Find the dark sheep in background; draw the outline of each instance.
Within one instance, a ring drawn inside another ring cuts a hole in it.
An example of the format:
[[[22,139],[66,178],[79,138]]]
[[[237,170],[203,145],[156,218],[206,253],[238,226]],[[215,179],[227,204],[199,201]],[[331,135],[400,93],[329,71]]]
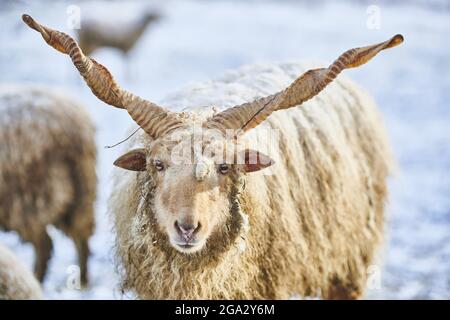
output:
[[[31,242],[36,250],[35,273],[40,282],[44,279],[52,250],[52,241],[46,229],[49,224],[61,230],[74,241],[78,255],[81,272],[81,284],[86,285],[88,281],[87,264],[89,253],[88,241],[94,230],[94,215],[93,208],[96,192],[96,175],[95,171],[96,149],[94,138],[95,129],[88,115],[82,107],[64,94],[56,94],[53,89],[25,86],[0,87],[0,138],[2,142],[0,148],[0,228],[17,232],[24,241]]]

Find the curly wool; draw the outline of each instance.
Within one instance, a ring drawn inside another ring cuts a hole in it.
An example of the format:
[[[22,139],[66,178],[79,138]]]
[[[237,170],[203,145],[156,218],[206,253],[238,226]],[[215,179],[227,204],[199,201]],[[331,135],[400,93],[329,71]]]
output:
[[[324,298],[360,298],[364,291],[368,268],[382,239],[384,206],[387,194],[386,179],[390,169],[391,156],[381,119],[372,98],[342,75],[336,80],[317,96],[300,107],[276,112],[250,133],[264,137],[266,128],[278,129],[280,137],[275,164],[270,168],[272,175],[264,174],[264,170],[244,176],[245,189],[230,194],[230,201],[235,204],[226,224],[208,240],[206,248],[198,253],[187,255],[179,253],[169,245],[167,238],[158,228],[154,219],[151,180],[145,173],[117,172],[116,187],[111,197],[110,206],[115,222],[118,265],[122,275],[124,289],[131,289],[142,299],[286,299],[296,295],[303,297],[319,295]],[[230,107],[283,89],[300,74],[309,69],[310,65],[295,63],[247,66],[208,83],[193,86],[168,98],[165,104],[177,107],[206,105]],[[142,134],[134,140],[133,145],[148,146],[149,138]],[[238,190],[243,182],[235,179],[234,190]],[[248,227],[244,228],[244,216],[248,216]],[[245,240],[245,248],[240,241]]]
[[[41,288],[38,282],[31,272],[26,267],[8,248],[0,244],[0,300],[32,300],[43,299]]]

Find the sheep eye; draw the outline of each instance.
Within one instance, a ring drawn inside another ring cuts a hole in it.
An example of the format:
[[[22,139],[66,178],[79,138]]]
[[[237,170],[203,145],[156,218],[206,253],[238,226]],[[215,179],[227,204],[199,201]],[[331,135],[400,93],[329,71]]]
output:
[[[224,174],[228,173],[229,169],[229,166],[226,164],[221,164],[220,163],[219,168],[220,173]]]
[[[154,165],[156,169],[156,170],[160,171],[164,170],[164,165],[160,160],[156,160],[154,161]]]

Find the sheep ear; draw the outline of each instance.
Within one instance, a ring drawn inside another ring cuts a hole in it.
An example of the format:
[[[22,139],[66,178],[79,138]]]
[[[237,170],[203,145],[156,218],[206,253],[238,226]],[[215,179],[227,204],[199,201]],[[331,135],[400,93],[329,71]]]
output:
[[[136,171],[144,171],[146,168],[146,153],[145,149],[141,148],[137,149],[132,150],[121,156],[116,160],[114,161],[114,165],[127,170]]]
[[[254,172],[268,167],[274,164],[274,160],[273,160],[268,156],[258,151],[257,151],[250,149],[246,149],[241,153],[241,157],[240,158],[243,164],[244,164],[244,168],[246,172]]]

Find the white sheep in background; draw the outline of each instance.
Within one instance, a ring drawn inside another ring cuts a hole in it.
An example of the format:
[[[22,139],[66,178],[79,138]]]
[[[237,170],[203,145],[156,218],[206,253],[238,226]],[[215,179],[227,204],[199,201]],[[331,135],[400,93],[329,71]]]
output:
[[[124,90],[116,83],[106,68],[85,56],[74,40],[67,35],[40,25],[27,15],[23,15],[24,22],[40,33],[48,44],[69,56],[95,95],[104,102],[126,110],[145,132],[133,140],[138,147],[128,152],[115,161],[115,165],[135,172],[124,172],[117,177],[111,203],[117,235],[117,252],[123,273],[123,288],[134,290],[140,298],[155,299],[285,299],[297,294],[303,297],[320,294],[323,298],[336,299],[360,298],[364,292],[367,269],[382,238],[384,205],[387,193],[386,178],[389,172],[390,155],[388,143],[375,104],[365,92],[343,77],[334,80],[342,70],[364,64],[380,51],[397,45],[404,40],[400,34],[385,42],[371,46],[348,50],[327,68],[308,70],[302,64],[282,64],[269,67],[246,67],[223,78],[174,96],[177,104],[238,105],[219,112],[215,108],[191,109],[175,113]],[[270,129],[276,129],[280,137],[278,145],[269,139]],[[329,84],[325,91],[312,99]],[[191,144],[199,138],[200,144]],[[302,75],[289,85],[303,71]]]
[[[110,21],[103,21],[96,19],[87,19],[82,21],[81,28],[77,30],[78,34],[79,43],[83,51],[86,55],[90,55],[97,49],[104,47],[109,47],[118,49],[126,56],[128,53],[135,45],[149,25],[153,24],[161,18],[161,16],[154,12],[147,12],[136,19],[117,24],[119,23],[114,19]]]
[[[37,300],[43,297],[40,285],[38,281],[22,262],[7,248],[0,243],[0,300]]]
[[[77,250],[81,272],[81,284],[87,285],[87,263],[89,252],[88,241],[94,230],[94,218],[93,207],[96,191],[96,150],[93,124],[82,106],[66,95],[56,93],[54,89],[23,85],[25,86],[4,86],[0,87],[0,178],[0,229],[16,231],[23,240],[32,243],[36,251],[35,274],[41,282],[44,278],[52,250],[52,241],[46,229],[49,224],[61,230],[74,241]]]

